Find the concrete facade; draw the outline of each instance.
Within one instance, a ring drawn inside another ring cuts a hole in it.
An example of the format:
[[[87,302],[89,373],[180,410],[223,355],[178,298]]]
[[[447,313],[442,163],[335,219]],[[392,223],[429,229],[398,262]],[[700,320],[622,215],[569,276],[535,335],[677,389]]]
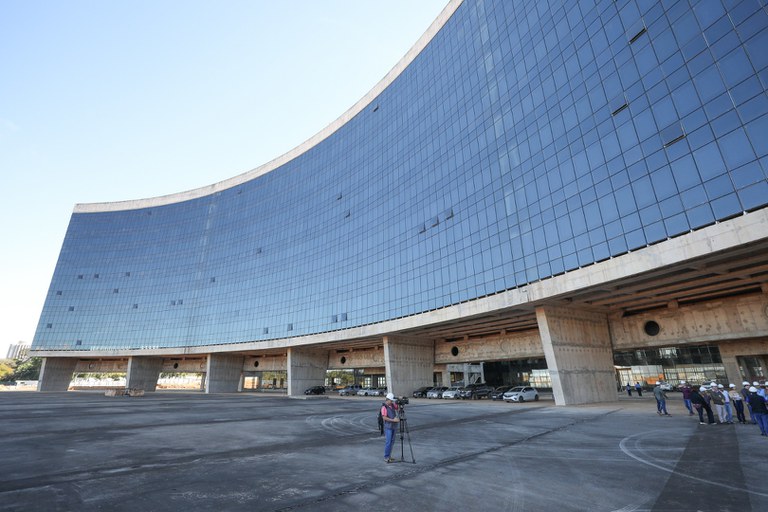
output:
[[[126,383],[127,388],[141,389],[145,391],[155,391],[157,387],[157,382],[163,367],[163,358],[157,357],[130,357],[128,364]]]
[[[610,336],[607,318],[604,314],[561,308],[540,307],[536,310],[546,359],[552,381],[553,394],[557,405],[573,405],[607,401],[615,399],[615,380]]]
[[[49,357],[44,359],[41,368],[38,383],[38,391],[42,392],[67,391],[78,363],[78,359],[66,358],[53,358]]]
[[[289,395],[301,395],[306,388],[317,385],[323,385],[325,380],[326,371],[328,367],[328,353],[324,350],[313,350],[300,347],[288,348],[287,365],[287,371],[288,381],[287,386]]]
[[[206,393],[227,393],[236,392],[240,390],[244,361],[242,356],[221,354],[211,354],[208,358],[206,372],[205,389]]]
[[[386,336],[384,340],[384,349],[386,365],[386,375],[388,386],[388,391],[398,396],[406,396],[419,387],[431,385],[433,381],[434,355],[434,343],[430,340],[412,339],[395,336]]]

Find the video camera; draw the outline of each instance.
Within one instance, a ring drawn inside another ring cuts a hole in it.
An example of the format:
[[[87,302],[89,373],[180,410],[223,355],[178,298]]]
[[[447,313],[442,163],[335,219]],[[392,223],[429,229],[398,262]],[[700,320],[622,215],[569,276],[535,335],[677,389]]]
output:
[[[394,401],[399,407],[409,404],[409,398],[404,396],[402,397],[395,397]]]

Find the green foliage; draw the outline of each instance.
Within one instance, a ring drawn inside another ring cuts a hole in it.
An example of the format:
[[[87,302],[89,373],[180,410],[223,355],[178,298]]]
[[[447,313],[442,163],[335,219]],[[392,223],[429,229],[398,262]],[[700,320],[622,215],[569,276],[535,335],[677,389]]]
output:
[[[15,369],[13,363],[7,360],[2,360],[4,361],[0,361],[0,381],[9,381],[14,380],[11,378],[14,373]]]
[[[33,357],[17,364],[12,378],[17,381],[20,380],[38,380],[42,362],[42,358],[38,357]]]

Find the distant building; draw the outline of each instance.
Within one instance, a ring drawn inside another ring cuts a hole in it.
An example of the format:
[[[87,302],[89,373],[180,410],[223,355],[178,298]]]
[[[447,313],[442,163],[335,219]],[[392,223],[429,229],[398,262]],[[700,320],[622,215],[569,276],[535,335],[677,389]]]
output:
[[[30,344],[21,343],[17,344],[10,344],[6,357],[9,359],[23,359],[28,357],[28,353],[30,348]]]

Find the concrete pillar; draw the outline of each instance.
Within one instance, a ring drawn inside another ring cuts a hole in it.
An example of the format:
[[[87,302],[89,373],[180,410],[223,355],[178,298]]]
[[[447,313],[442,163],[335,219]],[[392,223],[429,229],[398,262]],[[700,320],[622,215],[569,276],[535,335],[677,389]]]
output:
[[[129,388],[141,389],[145,391],[156,391],[157,383],[160,374],[162,370],[163,360],[161,357],[138,357],[134,356],[129,358],[126,380],[126,387]]]
[[[205,393],[232,393],[237,392],[240,381],[240,377],[243,370],[244,360],[243,356],[223,354],[210,354],[207,359],[207,367],[205,383]]]
[[[67,391],[78,362],[78,358],[61,358],[47,357],[43,359],[39,376],[37,391],[44,392]]]
[[[743,380],[753,381],[756,376],[752,375],[745,367],[746,375],[742,373],[742,367],[739,362],[739,357],[748,357],[757,359],[758,364],[766,369],[766,357],[763,356],[768,350],[768,339],[761,337],[756,339],[744,340],[730,340],[719,342],[718,347],[723,365],[725,369],[728,381],[739,386]]]
[[[617,400],[615,372],[608,320],[606,315],[576,309],[551,307],[537,307],[536,312],[543,347],[552,382],[553,392],[556,405],[571,405],[612,401]]]
[[[287,373],[288,383],[287,388],[288,396],[296,396],[303,395],[304,390],[312,386],[324,384],[327,370],[329,365],[329,356],[327,350],[316,350],[299,347],[292,347],[288,349],[287,358]]]
[[[388,391],[398,396],[410,396],[412,392],[420,387],[432,385],[434,365],[434,344],[433,340],[415,339],[387,335],[384,339],[384,356]]]

